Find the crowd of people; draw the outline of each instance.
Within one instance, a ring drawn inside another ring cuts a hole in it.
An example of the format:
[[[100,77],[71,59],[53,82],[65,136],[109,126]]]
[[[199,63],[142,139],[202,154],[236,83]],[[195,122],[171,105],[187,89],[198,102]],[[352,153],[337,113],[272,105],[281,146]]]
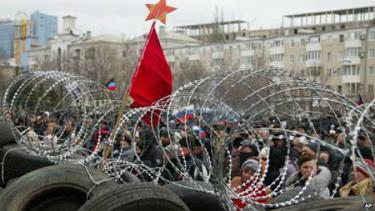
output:
[[[168,127],[163,125],[156,129],[141,123],[135,127],[127,126],[117,135],[111,148],[110,158],[133,163],[139,162],[151,168],[161,168],[162,183],[186,179],[211,182],[212,177],[218,176],[212,174],[212,169],[222,165],[223,180],[228,180],[235,193],[232,197],[233,204],[240,209],[252,202],[264,204],[269,203],[279,203],[293,201],[301,197],[306,200],[327,199],[331,196],[338,197],[346,197],[356,195],[362,196],[374,193],[373,179],[375,174],[373,137],[363,130],[359,131],[357,147],[353,153],[345,130],[337,124],[330,124],[317,130],[307,127],[305,121],[297,121],[287,128],[275,120],[262,122],[246,129],[239,129],[236,124],[224,121],[202,126],[197,124],[184,122]],[[21,127],[28,128],[27,135],[32,141],[42,144],[58,144],[70,138],[78,131],[83,122],[72,117],[66,118],[62,122],[60,117],[51,115],[47,112],[39,115],[25,115],[15,120],[15,125]],[[109,121],[102,120],[97,128],[92,132],[83,146],[87,152],[86,157],[109,139],[114,125]],[[94,125],[94,119],[84,119],[86,125]],[[218,162],[216,158],[222,155],[223,159]]]

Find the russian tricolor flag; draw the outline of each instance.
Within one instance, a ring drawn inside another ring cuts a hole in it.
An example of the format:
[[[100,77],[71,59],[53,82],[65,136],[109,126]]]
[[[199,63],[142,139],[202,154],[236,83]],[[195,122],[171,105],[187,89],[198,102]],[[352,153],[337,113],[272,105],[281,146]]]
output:
[[[177,120],[178,121],[182,123],[185,123],[190,120],[194,119],[194,106],[186,106],[188,107],[183,107],[181,111],[177,112],[175,116],[176,116]]]
[[[109,90],[114,91],[117,89],[116,83],[115,83],[114,79],[112,79],[106,83],[106,86]]]

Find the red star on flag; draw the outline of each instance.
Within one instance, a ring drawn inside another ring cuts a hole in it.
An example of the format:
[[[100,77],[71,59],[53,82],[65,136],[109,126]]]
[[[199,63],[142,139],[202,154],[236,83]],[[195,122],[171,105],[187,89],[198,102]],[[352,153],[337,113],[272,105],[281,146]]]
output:
[[[146,4],[146,5],[150,12],[146,19],[146,20],[157,19],[163,23],[164,25],[166,22],[166,14],[167,14],[177,9],[166,5],[166,0],[161,0],[156,4]]]

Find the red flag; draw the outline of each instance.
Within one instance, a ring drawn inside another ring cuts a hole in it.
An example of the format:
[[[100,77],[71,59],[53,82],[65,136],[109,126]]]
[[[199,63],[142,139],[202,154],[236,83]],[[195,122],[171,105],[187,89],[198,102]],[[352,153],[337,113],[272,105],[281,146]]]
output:
[[[160,99],[170,95],[172,92],[172,74],[169,66],[167,62],[160,44],[155,28],[155,22],[154,22],[149,33],[137,68],[133,76],[131,81],[131,85],[129,89],[129,93],[133,100],[133,103],[131,104],[131,108],[145,107],[151,105]],[[154,122],[160,118],[155,118],[155,112],[152,118]]]

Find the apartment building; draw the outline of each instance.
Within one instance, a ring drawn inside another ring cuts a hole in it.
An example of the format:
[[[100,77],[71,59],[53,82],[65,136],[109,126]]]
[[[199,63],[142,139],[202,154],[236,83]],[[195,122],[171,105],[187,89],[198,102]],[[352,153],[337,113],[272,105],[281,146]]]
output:
[[[315,12],[283,16],[283,23],[290,19],[290,24],[274,29],[250,31],[232,32],[224,42],[207,44],[190,47],[165,48],[167,60],[175,72],[185,71],[180,64],[187,62],[201,63],[203,67],[211,72],[234,69],[257,68],[267,65],[283,69],[310,80],[322,83],[337,91],[355,99],[359,93],[369,100],[374,98],[375,72],[375,7],[356,8]],[[208,40],[207,30],[202,29],[205,34],[201,35],[195,33],[193,37]]]

